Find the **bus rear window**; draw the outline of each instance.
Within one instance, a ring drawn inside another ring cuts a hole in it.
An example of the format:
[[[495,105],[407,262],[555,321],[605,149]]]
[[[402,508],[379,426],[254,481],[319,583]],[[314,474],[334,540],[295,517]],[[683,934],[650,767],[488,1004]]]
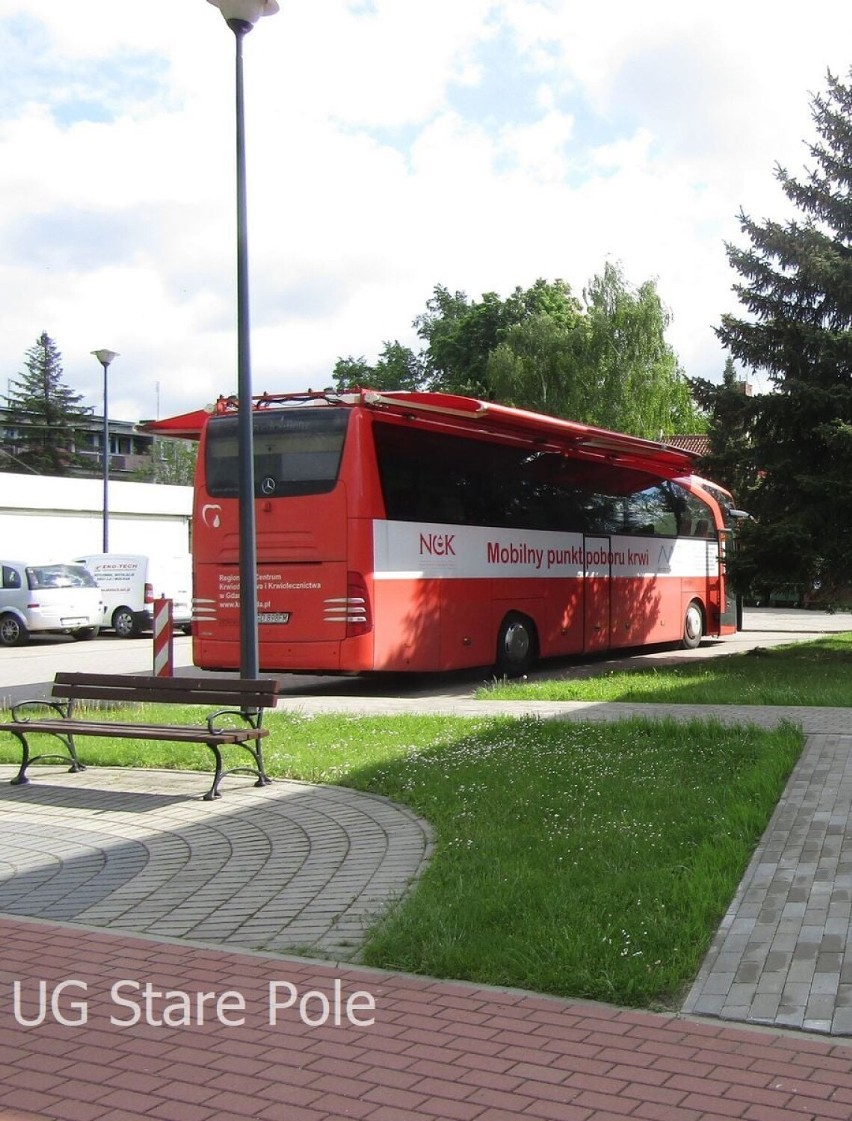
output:
[[[328,493],[336,484],[350,410],[312,407],[254,414],[254,452],[255,492],[258,497],[276,497]],[[236,497],[238,493],[238,417],[230,416],[210,419],[207,430],[205,468],[208,494],[218,497]]]

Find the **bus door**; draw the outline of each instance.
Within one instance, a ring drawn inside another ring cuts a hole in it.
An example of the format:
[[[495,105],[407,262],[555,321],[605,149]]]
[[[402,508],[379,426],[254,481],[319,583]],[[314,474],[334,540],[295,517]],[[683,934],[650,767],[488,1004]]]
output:
[[[726,568],[726,557],[734,550],[734,534],[729,530],[720,530],[718,540],[718,571],[724,582],[724,597],[721,607],[721,625],[724,630],[742,630],[742,603],[741,598],[735,595],[732,581],[728,578]]]
[[[584,544],[584,652],[607,649],[610,645],[610,602],[612,582],[611,577],[611,542],[608,536],[585,536]]]

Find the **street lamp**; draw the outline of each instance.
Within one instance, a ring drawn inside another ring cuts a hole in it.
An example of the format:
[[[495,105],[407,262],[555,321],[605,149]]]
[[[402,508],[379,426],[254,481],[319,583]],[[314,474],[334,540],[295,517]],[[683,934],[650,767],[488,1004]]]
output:
[[[279,7],[277,0],[208,0],[219,9],[235,37],[236,51],[236,187],[237,209],[237,323],[238,345],[238,492],[239,526],[240,624],[240,672],[242,678],[256,678],[259,673],[259,656],[257,622],[256,553],[254,468],[248,269],[248,247],[246,201],[245,140],[242,43],[245,36],[262,16],[275,14]]]
[[[102,553],[108,553],[109,526],[108,497],[110,446],[108,416],[108,380],[107,375],[110,364],[118,354],[108,349],[101,349],[91,352],[103,368],[103,437],[102,460],[103,494],[102,533]]]

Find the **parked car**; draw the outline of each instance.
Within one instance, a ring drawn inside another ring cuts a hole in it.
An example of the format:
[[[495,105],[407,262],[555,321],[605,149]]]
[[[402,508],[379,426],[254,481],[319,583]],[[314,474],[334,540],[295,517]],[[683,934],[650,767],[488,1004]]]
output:
[[[77,562],[85,567],[100,588],[104,608],[100,621],[101,628],[111,628],[122,638],[134,638],[153,629],[154,602],[161,598],[172,600],[173,625],[188,632],[191,626],[192,604],[192,576],[190,555],[152,556],[133,554],[100,554],[77,557]]]
[[[98,633],[102,612],[101,592],[90,574],[82,565],[62,563],[32,564],[4,559],[0,564],[0,646],[17,646],[26,643],[31,633],[42,632],[69,634],[81,640],[94,638]]]

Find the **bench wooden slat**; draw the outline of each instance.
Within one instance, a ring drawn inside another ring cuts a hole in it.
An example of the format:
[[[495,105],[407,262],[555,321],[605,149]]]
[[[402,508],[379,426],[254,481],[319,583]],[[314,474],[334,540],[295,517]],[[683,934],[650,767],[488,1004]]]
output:
[[[217,691],[252,692],[260,688],[273,692],[277,692],[278,682],[273,678],[232,678],[162,677],[140,674],[114,674],[86,673],[78,671],[60,671],[55,674],[54,684],[71,684],[80,686],[95,685],[116,685],[122,682],[130,683],[139,688],[158,688],[177,691]]]
[[[205,726],[191,725],[136,725],[120,723],[101,723],[69,720],[41,721],[14,721],[1,725],[4,730],[26,732],[42,732],[54,734],[121,738],[126,739],[149,739],[204,743],[210,742],[240,743],[246,740],[262,738],[268,735],[268,728],[222,728],[211,730]]]
[[[108,675],[61,672],[54,677],[53,696],[64,699],[113,701],[149,703],[182,703],[226,707],[274,707],[277,697],[278,681],[267,679],[221,679],[214,681],[191,678],[156,678],[128,675]]]
[[[188,694],[162,693],[153,691],[141,693],[131,688],[105,688],[99,686],[83,690],[58,688],[54,693],[54,697],[66,700],[139,703],[152,704],[160,703],[198,705],[244,709],[258,707],[267,708],[274,707],[276,700],[275,694],[259,693],[251,694],[247,693],[239,694],[213,692]]]

